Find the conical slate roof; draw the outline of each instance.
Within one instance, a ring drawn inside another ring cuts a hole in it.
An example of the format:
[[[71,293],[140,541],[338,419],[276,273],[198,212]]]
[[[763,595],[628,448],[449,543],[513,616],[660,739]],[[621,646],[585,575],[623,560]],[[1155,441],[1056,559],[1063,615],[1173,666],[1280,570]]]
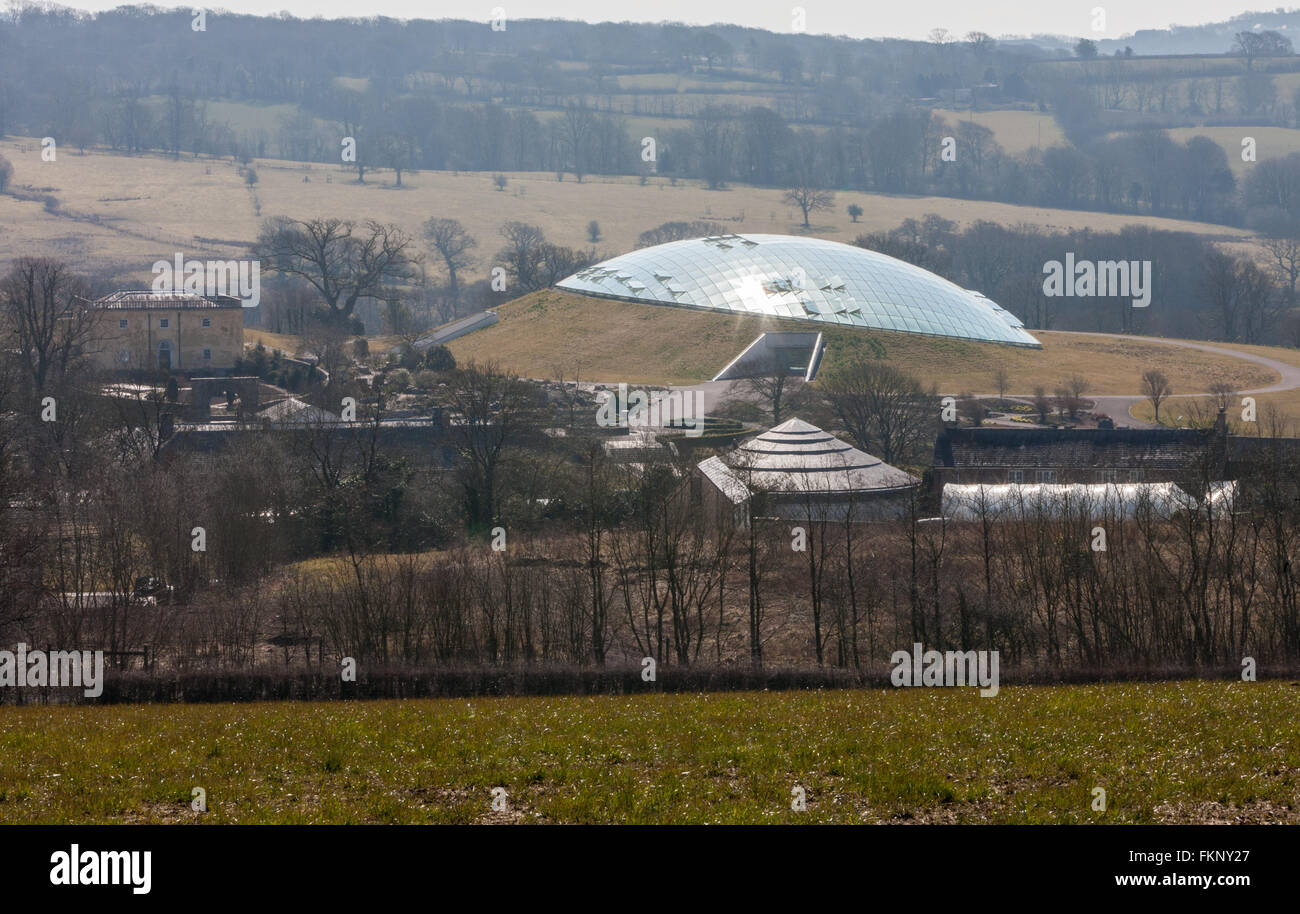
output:
[[[773,491],[816,494],[840,494],[914,486],[920,484],[918,479],[802,420],[795,418],[783,423],[743,444],[725,460],[733,475],[749,487]]]

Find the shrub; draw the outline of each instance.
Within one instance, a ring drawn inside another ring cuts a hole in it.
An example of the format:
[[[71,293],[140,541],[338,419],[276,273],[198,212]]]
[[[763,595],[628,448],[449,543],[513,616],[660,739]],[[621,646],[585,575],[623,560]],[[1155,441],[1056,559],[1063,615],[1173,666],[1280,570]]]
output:
[[[396,349],[396,364],[402,368],[411,371],[420,368],[424,361],[424,357],[420,351],[408,344],[403,344]]]
[[[445,345],[434,345],[427,350],[424,356],[424,366],[431,371],[442,372],[452,371],[456,369],[456,362],[454,356]]]

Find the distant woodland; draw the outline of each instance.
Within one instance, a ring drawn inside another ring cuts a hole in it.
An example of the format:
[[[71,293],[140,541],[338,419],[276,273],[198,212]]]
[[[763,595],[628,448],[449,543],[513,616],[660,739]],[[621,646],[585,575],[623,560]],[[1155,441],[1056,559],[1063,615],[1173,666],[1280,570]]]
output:
[[[1143,59],[1127,48],[1106,56],[1087,40],[1068,50],[937,30],[930,41],[862,40],[738,28],[523,20],[496,31],[486,22],[262,18],[209,12],[198,32],[191,12],[128,7],[96,15],[19,5],[0,18],[0,134],[51,136],[74,147],[102,146],[128,154],[145,152],[338,162],[343,137],[355,139],[358,179],[371,170],[550,171],[580,180],[589,174],[652,174],[701,180],[716,188],[732,182],[892,193],[920,193],[1028,204],[1170,216],[1288,231],[1300,208],[1287,187],[1300,183],[1300,161],[1269,162],[1274,173],[1239,185],[1227,163],[1238,151],[1202,135],[1174,140],[1165,127],[1296,126],[1300,121],[1300,61],[1284,38],[1270,44],[1227,42],[1219,55]],[[1064,131],[1065,140],[1008,153],[990,129],[969,120],[942,120],[937,108],[1049,113]],[[945,135],[955,139],[955,160],[941,159]],[[262,109],[255,120],[230,112]]]

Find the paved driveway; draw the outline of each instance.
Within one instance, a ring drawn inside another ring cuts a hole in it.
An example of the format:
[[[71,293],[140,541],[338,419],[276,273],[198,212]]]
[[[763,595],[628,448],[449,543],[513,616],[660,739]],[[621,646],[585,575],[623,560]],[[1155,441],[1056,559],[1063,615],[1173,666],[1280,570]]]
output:
[[[1258,354],[1235,350],[1214,343],[1155,337],[1075,331],[1051,331],[1058,333],[1105,337],[1123,340],[1137,339],[1165,344],[1243,360],[1270,369],[1278,374],[1279,380],[1269,386],[1238,392],[1242,395],[1253,395],[1300,389],[1300,367]],[[1147,399],[1139,394],[1129,395],[1103,395],[1089,398],[1096,404],[1095,411],[1111,416],[1120,424],[1134,428],[1152,428],[1156,426],[1131,416],[1129,411],[1137,403]],[[705,413],[710,415],[719,403],[726,399],[737,396],[746,397],[740,381],[711,381],[672,389],[703,392]],[[1203,396],[1210,394],[1206,391],[1198,393],[1175,393],[1170,399]],[[1007,394],[1012,397],[1027,398],[1026,394]],[[980,395],[986,399],[994,395]]]
[[[1156,337],[1138,337],[1141,339],[1238,359],[1256,364],[1274,371],[1279,375],[1279,380],[1271,385],[1255,389],[1239,391],[1238,395],[1253,395],[1286,391],[1300,388],[1300,367],[1254,353],[1244,352],[1208,342],[1193,341]],[[1110,416],[1120,423],[1133,428],[1155,428],[1154,424],[1145,422],[1130,415],[1129,411],[1134,405],[1147,399],[1140,395],[1116,396],[1089,397],[1096,405],[1095,410]],[[1134,339],[1133,335],[1091,333],[1081,333],[1077,335],[1101,336],[1129,340]],[[1169,400],[1209,395],[1209,390],[1198,393],[1174,393]],[[1053,331],[1065,333],[1076,333],[1069,331]]]

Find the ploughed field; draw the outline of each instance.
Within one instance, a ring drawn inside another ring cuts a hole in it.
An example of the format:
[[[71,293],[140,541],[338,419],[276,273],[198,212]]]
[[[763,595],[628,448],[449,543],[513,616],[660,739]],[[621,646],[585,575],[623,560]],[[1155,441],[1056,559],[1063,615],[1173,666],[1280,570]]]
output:
[[[974,689],[921,689],[434,700],[226,705],[0,707],[0,823],[112,822],[329,823],[860,823],[953,822],[1033,823],[1300,822],[1300,687],[1287,682],[1190,682],[1006,688],[983,700]],[[196,786],[206,792],[207,813],[191,809]],[[1097,811],[1094,787],[1106,790],[1106,810]],[[795,811],[799,787],[807,808]]]

